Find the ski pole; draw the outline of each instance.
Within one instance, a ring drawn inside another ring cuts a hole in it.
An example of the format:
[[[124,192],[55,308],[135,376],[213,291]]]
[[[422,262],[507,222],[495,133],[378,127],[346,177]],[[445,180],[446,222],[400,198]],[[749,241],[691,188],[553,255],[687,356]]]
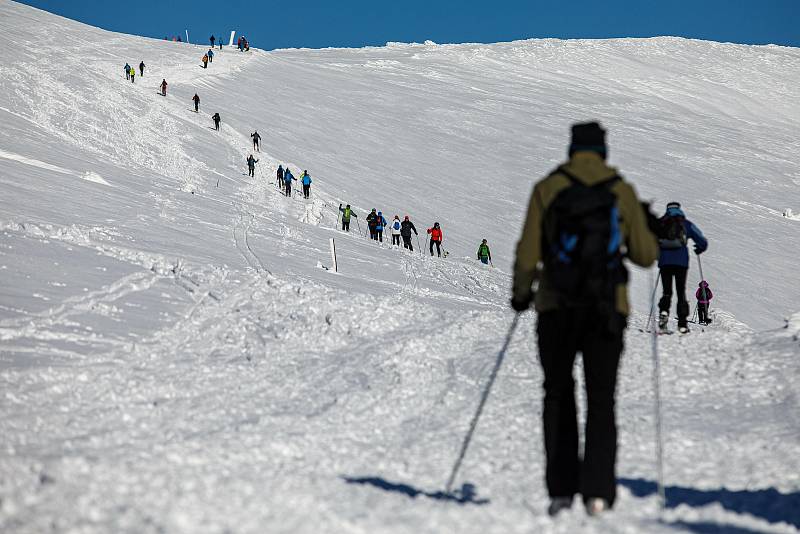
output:
[[[660,268],[653,288],[651,298],[651,302],[655,302],[655,297],[657,290],[658,285],[661,274]],[[654,308],[655,307],[651,306],[650,311],[646,325],[645,330],[650,329],[651,322],[654,316]]]
[[[516,313],[510,327],[503,346],[498,355],[495,364],[488,381],[484,389],[477,409],[470,423],[469,429],[465,437],[458,457],[454,465],[445,489],[446,494],[451,494],[452,485],[457,475],[462,462],[465,456],[477,424],[490,393],[491,389],[499,371],[517,325],[520,313]]]
[[[663,443],[662,430],[661,407],[660,384],[660,363],[658,351],[658,333],[655,327],[652,331],[653,382],[654,392],[654,401],[656,445],[657,490],[660,509],[663,511],[666,503],[665,496],[663,466]],[[655,292],[653,292],[653,296],[651,300],[651,315],[654,311],[656,306],[655,299]]]
[[[357,225],[359,233],[360,235],[361,233],[360,224],[358,220],[357,215],[356,217]]]
[[[421,248],[419,239],[418,234],[415,234],[418,245],[418,248],[422,254],[422,250]]]

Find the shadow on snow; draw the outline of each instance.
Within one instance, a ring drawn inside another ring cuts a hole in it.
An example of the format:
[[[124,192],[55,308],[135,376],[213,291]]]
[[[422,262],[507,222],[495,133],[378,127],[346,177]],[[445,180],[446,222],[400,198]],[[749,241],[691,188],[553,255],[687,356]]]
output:
[[[682,504],[694,507],[701,507],[718,502],[724,509],[737,513],[749,514],[772,523],[784,522],[795,527],[800,527],[800,492],[784,494],[773,488],[754,490],[729,490],[725,488],[706,490],[668,485],[665,489],[666,503],[667,508],[674,508]],[[657,493],[657,483],[648,480],[619,478],[618,483],[629,489],[635,497],[644,497]],[[729,532],[721,529],[737,528],[727,525],[719,525],[720,530],[712,523],[703,523],[695,525],[698,529],[691,524],[680,524],[686,528],[692,528],[698,533]],[[749,532],[745,529],[739,529],[744,533]]]
[[[426,491],[419,489],[407,484],[391,482],[379,477],[355,477],[343,476],[342,478],[349,484],[353,484],[368,485],[384,491],[401,494],[413,498],[420,496],[439,501],[452,502],[462,505],[470,504],[479,505],[489,504],[489,499],[478,499],[475,486],[472,484],[464,483],[461,489],[448,493],[441,491]]]

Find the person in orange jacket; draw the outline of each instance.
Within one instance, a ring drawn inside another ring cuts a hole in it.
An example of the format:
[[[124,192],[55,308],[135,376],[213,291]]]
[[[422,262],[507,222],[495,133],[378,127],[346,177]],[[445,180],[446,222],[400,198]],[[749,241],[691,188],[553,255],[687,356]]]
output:
[[[427,229],[427,232],[430,236],[430,253],[432,257],[434,253],[433,250],[435,243],[436,247],[438,256],[441,257],[441,245],[443,237],[442,231],[438,222],[436,222],[432,228]]]
[[[203,54],[205,55],[202,57],[203,68],[207,68],[207,63],[208,65],[209,58],[207,54]]]

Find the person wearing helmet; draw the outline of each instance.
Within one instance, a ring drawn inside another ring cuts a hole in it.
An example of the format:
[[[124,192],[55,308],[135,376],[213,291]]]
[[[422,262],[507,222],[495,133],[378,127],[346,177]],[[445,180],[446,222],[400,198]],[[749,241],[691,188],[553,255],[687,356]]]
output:
[[[427,232],[430,236],[430,253],[432,257],[434,253],[433,250],[435,244],[436,246],[438,257],[441,257],[441,246],[443,235],[439,222],[435,222],[433,228],[429,228]]]
[[[413,252],[413,246],[411,240],[411,232],[413,231],[415,235],[419,235],[413,223],[410,221],[409,216],[406,215],[401,225],[400,234],[403,240],[403,246],[407,249]]]

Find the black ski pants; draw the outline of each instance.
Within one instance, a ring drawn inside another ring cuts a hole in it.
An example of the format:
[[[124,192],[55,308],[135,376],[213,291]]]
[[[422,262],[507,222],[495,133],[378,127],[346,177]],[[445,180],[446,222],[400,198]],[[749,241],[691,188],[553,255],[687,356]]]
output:
[[[310,197],[310,183],[309,185],[303,184],[303,190],[304,198],[307,199]]]
[[[370,239],[375,240],[377,240],[377,231],[375,227],[371,226],[369,227]]]
[[[285,182],[285,189],[284,187],[285,192],[285,196],[290,197],[291,197],[292,186],[291,181],[287,181],[289,182]]]
[[[199,101],[194,101],[194,108],[195,112],[198,112],[199,110]]]
[[[430,253],[432,257],[434,253],[433,251],[434,245],[435,244],[437,251],[438,256],[441,257],[441,241],[431,240],[430,241]]]
[[[215,130],[219,131],[219,127],[220,123],[217,121],[215,121]]]
[[[392,245],[396,245],[399,246],[400,244],[400,235],[398,234],[392,234]]]
[[[613,504],[616,496],[615,464],[616,460],[617,434],[615,419],[615,391],[619,361],[623,346],[624,317],[614,312],[612,318],[588,307],[561,309],[539,313],[537,326],[539,357],[544,373],[544,401],[543,420],[546,457],[546,483],[550,497],[571,497],[580,492],[584,499],[599,497]],[[573,372],[575,357],[579,350],[582,354],[586,388],[587,410],[583,459],[579,458],[579,443]]]
[[[248,167],[248,175],[252,177],[254,177],[254,167]]]
[[[376,240],[382,243],[383,241],[383,232],[382,228],[381,230],[376,229],[375,232],[375,240]]]
[[[697,306],[698,316],[698,323],[703,324],[708,324],[708,304],[698,302]]]
[[[673,279],[677,298],[677,313],[679,326],[686,326],[689,313],[689,305],[686,296],[686,283],[688,271],[688,267],[674,266],[665,266],[660,269],[660,273],[662,284],[662,296],[659,302],[659,312],[669,312],[671,305]]]
[[[411,239],[411,238],[410,234],[409,236],[402,236],[404,249],[405,248],[410,250],[413,251],[413,247]]]
[[[346,220],[342,219],[342,230],[345,231],[349,232],[350,220]]]

